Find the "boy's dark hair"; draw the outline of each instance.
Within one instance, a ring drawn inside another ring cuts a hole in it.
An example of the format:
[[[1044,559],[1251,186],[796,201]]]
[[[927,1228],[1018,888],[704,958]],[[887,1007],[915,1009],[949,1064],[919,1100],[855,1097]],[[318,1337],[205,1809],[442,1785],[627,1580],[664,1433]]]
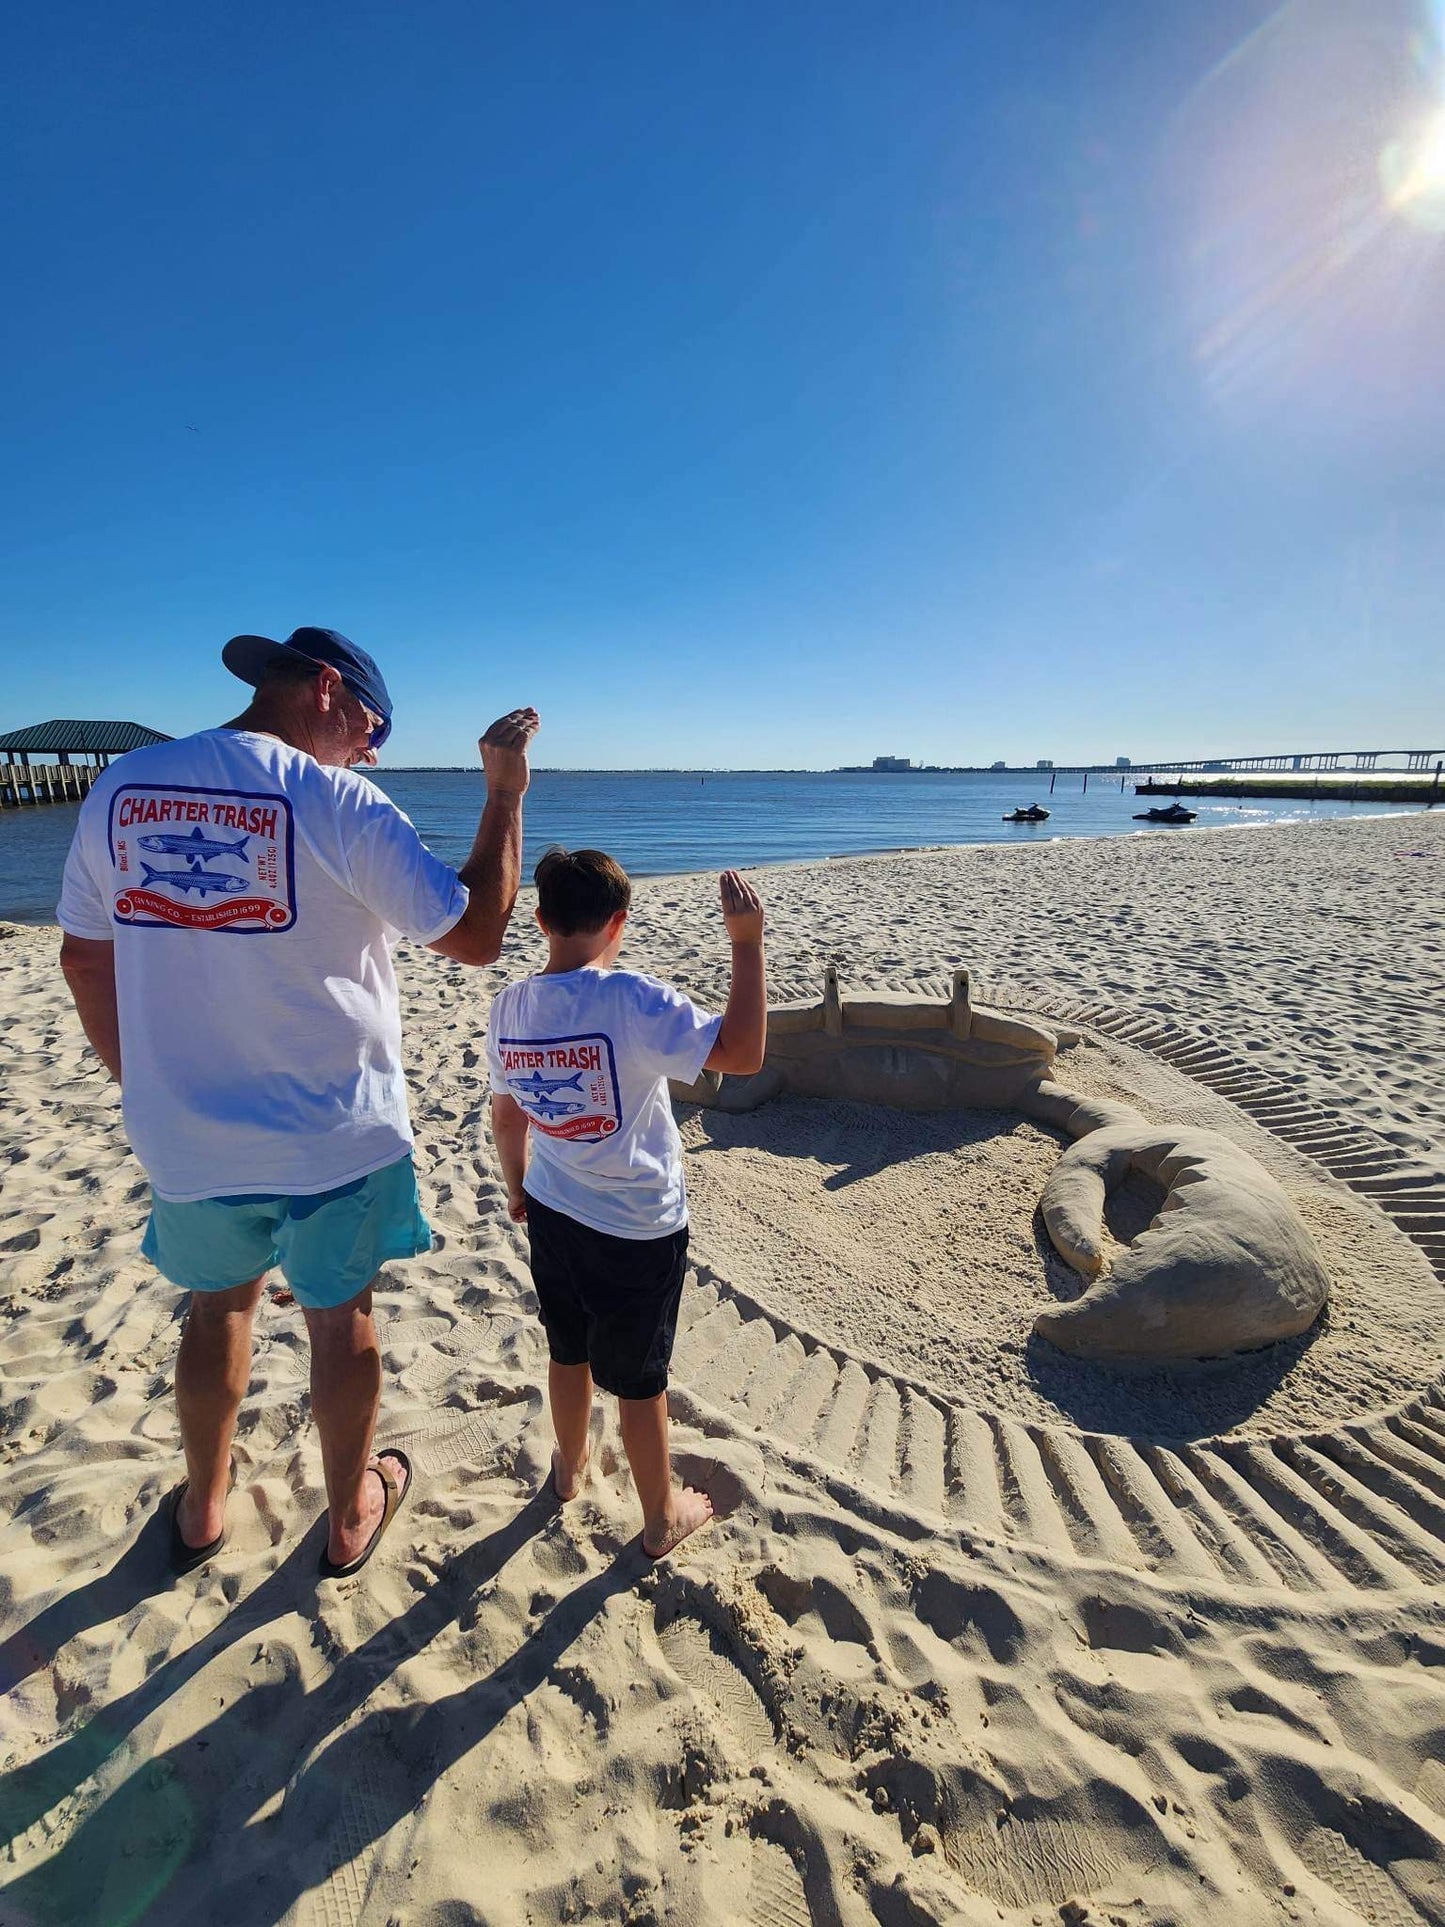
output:
[[[599,850],[568,851],[555,846],[543,855],[534,872],[540,918],[548,931],[561,937],[598,932],[619,912],[630,908],[631,881],[616,860]]]

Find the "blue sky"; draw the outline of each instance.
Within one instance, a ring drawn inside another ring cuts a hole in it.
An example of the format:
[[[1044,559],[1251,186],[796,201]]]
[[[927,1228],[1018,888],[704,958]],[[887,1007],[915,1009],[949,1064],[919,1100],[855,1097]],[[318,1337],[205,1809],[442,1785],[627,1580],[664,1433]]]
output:
[[[611,6],[77,4],[56,0],[13,21],[0,71],[6,276],[1,727],[67,714],[130,716],[177,733],[233,714],[242,693],[217,660],[229,633],[339,626],[382,660],[399,707],[390,761],[465,762],[493,714],[526,700],[545,712],[538,760],[567,766],[824,766],[890,752],[943,763],[1435,743],[1445,726],[1445,129],[1439,8],[1396,0],[1093,4]]]

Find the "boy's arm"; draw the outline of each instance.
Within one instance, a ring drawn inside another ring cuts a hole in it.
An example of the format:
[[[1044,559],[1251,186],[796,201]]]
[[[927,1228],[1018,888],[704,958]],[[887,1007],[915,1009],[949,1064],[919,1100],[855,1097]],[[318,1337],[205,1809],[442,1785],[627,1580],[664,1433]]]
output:
[[[491,1123],[508,1195],[507,1211],[514,1222],[524,1223],[527,1215],[527,1203],[524,1189],[529,1121],[524,1111],[508,1094],[493,1094],[491,1101]]]
[[[767,1001],[763,939],[764,912],[756,892],[737,872],[727,871],[719,880],[724,919],[732,947],[732,972],[728,1000],[716,1041],[703,1068],[735,1075],[750,1075],[762,1067],[766,1046]]]

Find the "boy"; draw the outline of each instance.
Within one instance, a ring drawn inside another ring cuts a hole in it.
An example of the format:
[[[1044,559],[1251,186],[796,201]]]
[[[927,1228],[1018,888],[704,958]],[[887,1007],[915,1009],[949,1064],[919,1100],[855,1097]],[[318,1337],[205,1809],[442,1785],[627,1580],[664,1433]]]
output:
[[[666,1080],[692,1083],[703,1069],[747,1075],[761,1068],[767,1038],[762,906],[751,886],[732,870],[720,877],[722,912],[732,946],[732,976],[725,1013],[711,1016],[656,979],[612,968],[622,946],[632,887],[622,868],[604,852],[551,850],[536,865],[537,921],[548,941],[549,961],[540,973],[502,989],[492,1004],[488,1042],[493,1128],[514,1221],[528,1224],[531,1269],[550,1348],[549,1397],[556,1439],[551,1471],[560,1500],[576,1497],[586,1472],[593,1385],[618,1396],[622,1439],[644,1516],[643,1548],[654,1559],[663,1557],[713,1515],[706,1493],[672,1485],[665,1392],[689,1241],[680,1145]]]

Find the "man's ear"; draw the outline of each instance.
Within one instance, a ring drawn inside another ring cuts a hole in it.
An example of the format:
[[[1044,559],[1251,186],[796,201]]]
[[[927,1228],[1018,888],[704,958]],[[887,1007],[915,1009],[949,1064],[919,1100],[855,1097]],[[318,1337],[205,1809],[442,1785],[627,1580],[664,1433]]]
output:
[[[328,665],[322,665],[312,685],[318,713],[327,714],[333,708],[339,691],[342,687],[342,679],[338,671]]]

